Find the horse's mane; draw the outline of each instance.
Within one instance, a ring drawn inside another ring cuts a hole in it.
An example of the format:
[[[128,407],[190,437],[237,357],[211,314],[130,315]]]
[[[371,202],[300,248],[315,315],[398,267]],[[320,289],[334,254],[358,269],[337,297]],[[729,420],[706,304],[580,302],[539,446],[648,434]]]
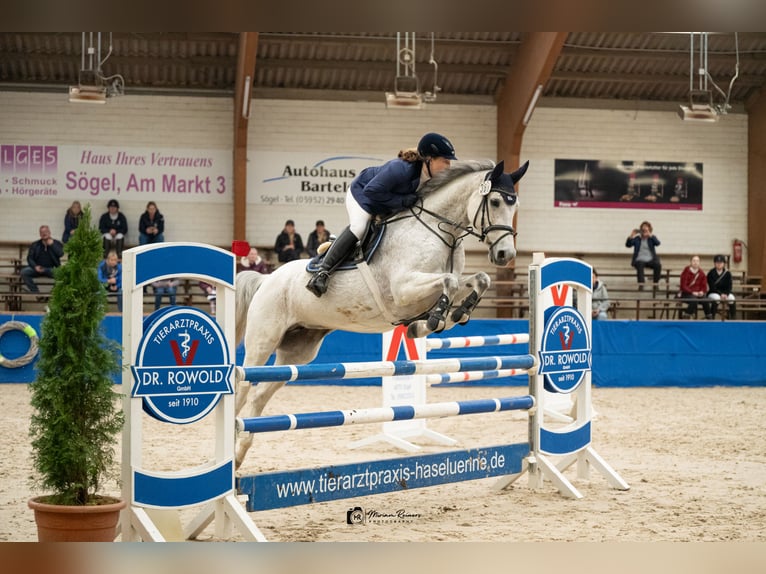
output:
[[[467,174],[490,169],[495,168],[495,163],[490,160],[484,160],[476,161],[472,160],[453,164],[450,168],[437,174],[422,185],[416,192],[422,197],[430,194],[460,177]]]

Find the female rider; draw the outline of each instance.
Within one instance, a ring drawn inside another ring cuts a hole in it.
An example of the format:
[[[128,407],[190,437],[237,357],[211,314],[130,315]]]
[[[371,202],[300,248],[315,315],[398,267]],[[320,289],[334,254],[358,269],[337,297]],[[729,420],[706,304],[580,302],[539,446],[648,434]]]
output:
[[[416,149],[401,150],[396,159],[391,160],[381,166],[375,166],[364,169],[351,183],[350,192],[346,194],[346,207],[350,223],[331,245],[320,265],[319,271],[313,275],[306,287],[319,298],[326,292],[328,280],[333,272],[355,248],[358,241],[362,240],[373,216],[389,216],[413,205],[418,199],[417,190],[423,183],[438,173],[450,167],[450,160],[457,160],[453,146],[447,138],[437,133],[427,133],[420,140]]]

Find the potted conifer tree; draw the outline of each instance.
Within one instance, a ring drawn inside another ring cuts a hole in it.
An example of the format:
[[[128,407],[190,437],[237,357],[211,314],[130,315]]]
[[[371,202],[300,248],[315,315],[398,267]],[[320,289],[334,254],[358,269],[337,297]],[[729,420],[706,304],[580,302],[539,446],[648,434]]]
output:
[[[44,495],[29,500],[29,506],[35,511],[39,541],[97,540],[110,542],[115,538],[119,512],[125,505],[124,501],[98,493],[105,481],[118,474],[115,464],[116,435],[122,429],[123,415],[118,402],[119,393],[114,390],[113,377],[120,372],[121,350],[119,345],[105,336],[102,325],[107,306],[106,291],[97,278],[97,268],[103,256],[101,234],[92,222],[90,206],[86,206],[80,224],[65,247],[68,261],[57,269],[48,312],[42,321],[36,379],[30,386],[33,412],[30,428],[35,485]],[[71,518],[79,524],[71,528],[67,525]]]

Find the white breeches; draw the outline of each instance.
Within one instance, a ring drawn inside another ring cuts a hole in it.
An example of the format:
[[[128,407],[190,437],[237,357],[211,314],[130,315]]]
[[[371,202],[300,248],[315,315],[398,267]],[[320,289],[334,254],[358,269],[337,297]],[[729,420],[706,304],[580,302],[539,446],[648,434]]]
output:
[[[722,299],[720,294],[716,293],[710,293],[708,296],[709,299],[715,301],[721,301]],[[727,298],[724,300],[729,301],[735,301],[735,297],[732,293],[725,297]]]
[[[358,203],[349,191],[346,195],[346,201],[345,203],[349,219],[349,226],[352,233],[361,241],[365,234],[372,218],[371,214],[367,213]]]

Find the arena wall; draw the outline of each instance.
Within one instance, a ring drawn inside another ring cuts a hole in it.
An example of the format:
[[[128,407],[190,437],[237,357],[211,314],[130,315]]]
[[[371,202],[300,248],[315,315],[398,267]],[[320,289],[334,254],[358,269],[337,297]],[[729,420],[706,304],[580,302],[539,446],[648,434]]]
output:
[[[521,202],[518,243],[520,250],[612,253],[629,256],[624,246],[625,237],[643,218],[652,221],[665,253],[729,253],[733,238],[747,239],[747,115],[739,114],[724,115],[716,125],[681,122],[673,111],[549,107],[540,105],[527,129],[521,155],[532,167],[520,184]],[[100,106],[70,104],[63,94],[0,92],[1,144],[30,144],[116,146],[170,150],[178,148],[229,152],[233,145],[232,99],[226,97],[122,96]],[[496,110],[495,106],[431,104],[423,111],[388,109],[381,103],[280,100],[253,100],[249,132],[250,161],[258,161],[258,152],[305,152],[365,154],[393,158],[400,148],[414,145],[422,133],[433,130],[450,136],[461,158],[496,158]],[[563,208],[554,207],[553,187],[554,163],[556,158],[686,162],[704,163],[703,209],[699,211]],[[154,198],[166,218],[166,241],[194,240],[225,246],[232,240],[232,201],[165,201],[161,195]],[[3,208],[0,212],[0,241],[35,240],[39,224],[50,223],[55,237],[63,232],[63,215],[72,198],[63,193],[55,197],[19,197],[8,194],[6,182],[0,181]],[[257,245],[271,245],[287,217],[294,219],[305,240],[316,218],[323,217],[331,230],[338,231],[346,224],[343,207],[269,206],[252,202],[259,190],[253,185],[248,191],[247,240]],[[136,242],[138,220],[148,198],[121,199],[131,230],[128,242]],[[104,212],[108,196],[102,194],[92,200],[95,215]]]

